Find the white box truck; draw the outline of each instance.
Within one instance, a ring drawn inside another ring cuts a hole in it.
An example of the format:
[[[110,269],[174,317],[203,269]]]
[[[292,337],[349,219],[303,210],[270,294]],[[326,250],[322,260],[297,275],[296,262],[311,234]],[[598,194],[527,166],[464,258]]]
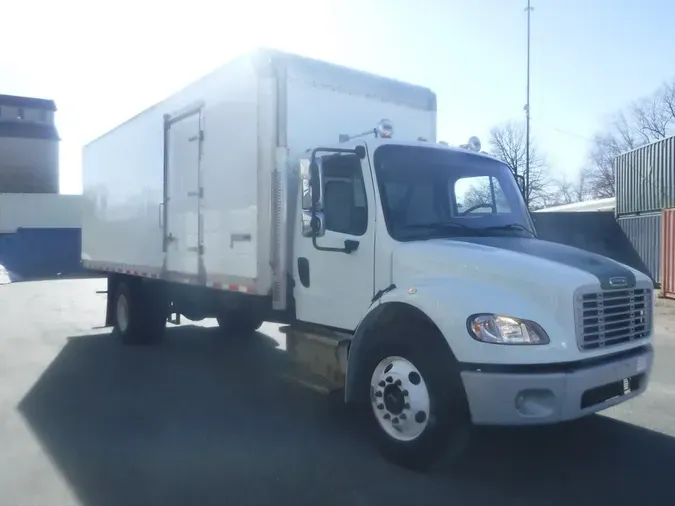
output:
[[[390,458],[418,466],[463,447],[472,426],[546,424],[576,419],[635,397],[645,390],[652,365],[653,287],[648,277],[631,268],[595,254],[538,239],[515,178],[505,164],[481,151],[477,138],[457,149],[436,141],[436,96],[427,89],[276,51],[259,50],[240,57],[88,144],[84,149],[84,203],[81,256],[85,267],[108,275],[106,324],[127,344],[150,344],[161,340],[167,320],[217,318],[224,334],[242,335],[269,321],[284,324],[288,352],[301,383],[324,392],[342,391],[346,402],[367,407],[375,438]]]

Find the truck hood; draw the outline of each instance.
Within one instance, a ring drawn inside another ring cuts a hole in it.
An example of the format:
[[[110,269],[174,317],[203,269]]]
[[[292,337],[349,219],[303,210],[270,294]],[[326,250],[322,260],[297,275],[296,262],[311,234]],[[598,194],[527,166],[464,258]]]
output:
[[[510,237],[469,237],[465,238],[439,239],[403,244],[393,251],[392,266],[393,284],[420,282],[424,279],[443,277],[468,279],[501,284],[529,291],[533,288],[573,290],[584,285],[600,285],[603,289],[616,288],[629,288],[636,285],[636,276],[643,276],[624,265],[602,256],[572,247],[534,238]]]

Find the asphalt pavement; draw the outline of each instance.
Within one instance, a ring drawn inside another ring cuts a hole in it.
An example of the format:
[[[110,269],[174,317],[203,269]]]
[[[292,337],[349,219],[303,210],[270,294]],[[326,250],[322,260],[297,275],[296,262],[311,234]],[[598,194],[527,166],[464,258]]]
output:
[[[675,505],[675,303],[658,303],[655,368],[648,393],[633,401],[570,425],[527,429],[482,429],[465,459],[456,466],[427,475],[404,470],[383,460],[361,430],[362,421],[337,402],[278,380],[285,362],[283,337],[275,325],[265,324],[257,336],[244,338],[222,336],[212,321],[169,328],[166,343],[156,348],[124,348],[110,336],[109,329],[101,328],[104,312],[103,279],[15,283],[0,288],[0,505],[172,506],[243,505],[376,506],[380,505],[543,506]]]

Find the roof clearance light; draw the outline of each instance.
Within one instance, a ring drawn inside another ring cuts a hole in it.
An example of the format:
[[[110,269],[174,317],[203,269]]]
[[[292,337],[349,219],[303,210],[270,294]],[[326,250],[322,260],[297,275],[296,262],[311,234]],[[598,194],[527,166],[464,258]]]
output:
[[[468,144],[468,148],[473,151],[478,152],[480,152],[481,148],[481,143],[478,137],[474,136],[473,136],[469,138]]]
[[[381,138],[391,138],[393,135],[393,125],[391,121],[387,119],[382,119],[377,125],[375,129],[377,136]]]

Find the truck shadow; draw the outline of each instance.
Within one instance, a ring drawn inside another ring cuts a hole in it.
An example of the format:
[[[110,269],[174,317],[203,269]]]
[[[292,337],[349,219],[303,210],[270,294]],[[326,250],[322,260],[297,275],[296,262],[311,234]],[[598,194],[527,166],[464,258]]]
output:
[[[167,342],[159,348],[123,348],[109,334],[72,337],[20,403],[18,410],[84,506],[179,505],[355,505],[404,504],[513,505],[667,505],[675,504],[675,488],[669,480],[675,461],[675,439],[599,415],[570,426],[520,430],[481,430],[466,459],[451,471],[427,475],[410,472],[384,462],[356,426],[362,422],[336,402],[278,380],[286,360],[276,341],[259,333],[255,338],[220,336],[217,329],[185,326],[167,329]]]

